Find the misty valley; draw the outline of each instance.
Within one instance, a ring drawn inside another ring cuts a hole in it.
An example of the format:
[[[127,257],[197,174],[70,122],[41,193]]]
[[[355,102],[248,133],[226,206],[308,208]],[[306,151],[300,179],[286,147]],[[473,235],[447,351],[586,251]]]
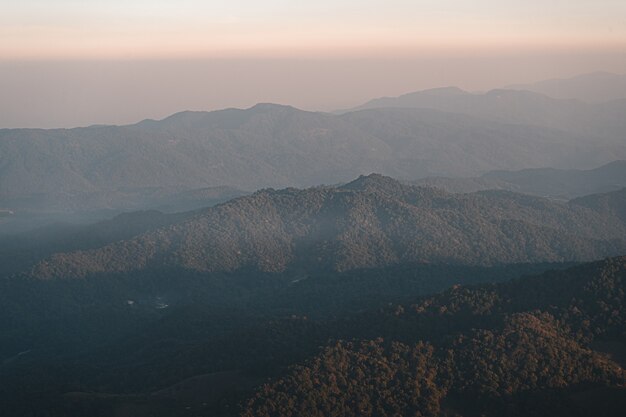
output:
[[[208,112],[180,112],[161,120],[146,120],[130,125],[100,125],[67,129],[0,129],[0,415],[42,417],[73,416],[114,417],[463,416],[622,416],[626,407],[626,97],[623,75],[592,74],[473,93],[452,86],[376,99],[351,109],[315,113],[273,103]]]

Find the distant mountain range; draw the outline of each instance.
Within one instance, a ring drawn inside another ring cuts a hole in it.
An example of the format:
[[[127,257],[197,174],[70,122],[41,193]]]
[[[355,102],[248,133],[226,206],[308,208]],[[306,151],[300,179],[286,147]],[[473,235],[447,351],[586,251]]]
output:
[[[452,195],[436,189],[404,185],[390,178],[373,174],[339,187],[321,187],[306,189],[265,190],[210,208],[181,215],[171,223],[101,247],[56,254],[38,263],[29,274],[37,279],[76,278],[106,274],[125,274],[170,268],[198,272],[230,272],[249,269],[264,272],[284,272],[290,270],[344,271],[365,268],[381,267],[402,263],[422,263],[472,265],[490,265],[507,263],[584,261],[626,252],[626,225],[623,214],[626,189],[610,194],[593,196],[564,203],[503,191],[488,191],[471,194]]]
[[[73,129],[0,129],[0,402],[3,416],[253,417],[322,416],[522,417],[623,416],[626,405],[626,104],[617,76],[595,74],[480,94],[444,88],[373,100],[356,109],[335,113],[309,112],[274,104],[210,112],[181,112],[161,121],[147,120],[130,126],[95,126]]]
[[[377,98],[350,110],[350,112],[368,109],[395,108],[410,108],[433,109],[450,113],[464,114],[485,120],[555,129],[572,133],[591,135],[598,137],[621,138],[626,126],[626,122],[618,119],[611,109],[623,109],[622,101],[598,104],[587,103],[575,100],[556,99],[534,92],[519,90],[496,89],[485,93],[470,93],[455,87],[448,87],[415,92],[396,97]]]
[[[430,176],[476,176],[492,170],[552,167],[560,169],[587,169],[619,159],[626,159],[624,102],[591,104],[568,100],[559,100],[526,91],[495,90],[484,94],[470,94],[457,89],[441,89],[414,93],[394,99],[379,99],[341,115],[301,111],[287,106],[261,104],[246,110],[231,109],[213,112],[183,112],[160,121],[144,121],[130,126],[96,126],[72,129],[0,129],[0,199],[3,209],[15,210],[18,216],[21,210],[62,211],[139,209],[172,205],[185,192],[223,186],[249,191],[265,187],[305,186],[342,183],[361,174],[377,172],[403,179],[412,179]]]
[[[506,87],[510,89],[531,91],[559,99],[576,99],[582,101],[599,103],[626,99],[626,74],[614,74],[606,72],[595,72],[564,79],[551,79],[529,84],[519,84]]]
[[[493,189],[506,190],[567,200],[573,198],[619,190],[626,187],[626,160],[613,162],[591,170],[563,170],[548,168],[529,169],[516,171],[491,171],[479,177],[466,178],[433,177],[420,179],[411,183],[417,185],[438,187],[453,193],[462,193]]]

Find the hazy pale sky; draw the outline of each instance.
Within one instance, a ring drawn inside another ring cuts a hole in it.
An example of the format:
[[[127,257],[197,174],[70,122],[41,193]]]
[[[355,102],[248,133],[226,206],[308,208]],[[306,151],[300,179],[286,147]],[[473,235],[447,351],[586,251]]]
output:
[[[398,94],[422,88],[451,84],[474,90],[598,70],[626,73],[626,0],[318,0],[309,2],[290,0],[241,0],[219,1],[183,0],[0,0],[0,126],[69,126],[94,123],[125,123],[148,117],[162,117],[172,112],[189,108],[204,109],[251,105],[259,101],[280,101],[311,109],[328,109],[352,105],[374,96]]]
[[[397,51],[425,48],[429,49],[478,47],[483,48],[508,46],[535,47],[548,45],[566,47],[623,45],[626,40],[626,0],[325,0],[307,1],[281,0],[231,0],[223,1],[189,0],[0,0],[0,55],[5,58],[181,58],[227,56],[307,54],[317,55],[382,53],[390,49]]]

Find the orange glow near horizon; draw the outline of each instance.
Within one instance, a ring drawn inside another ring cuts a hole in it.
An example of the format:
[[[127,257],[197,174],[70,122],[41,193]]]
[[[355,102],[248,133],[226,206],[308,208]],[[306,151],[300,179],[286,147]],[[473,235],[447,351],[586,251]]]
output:
[[[332,2],[322,0],[313,5],[294,4],[283,0],[269,0],[261,5],[250,0],[241,0],[228,3],[187,0],[172,1],[112,0],[108,2],[63,0],[51,5],[42,0],[23,0],[19,5],[7,4],[0,19],[0,60],[63,59],[145,59],[233,57],[366,57],[411,53],[505,52],[509,50],[592,50],[596,48],[624,53],[626,42],[626,2],[603,0],[592,2],[581,0],[554,0],[547,5],[537,0],[500,0],[478,0],[471,2],[444,0],[398,0],[391,2],[376,0]]]
[[[487,39],[431,39],[417,36],[415,41],[400,40],[396,41],[379,39],[373,40],[358,38],[352,41],[319,43],[319,39],[290,36],[289,42],[269,43],[267,37],[262,41],[239,40],[235,39],[228,42],[214,43],[198,38],[189,40],[172,37],[160,40],[155,37],[149,39],[119,40],[114,37],[108,36],[78,40],[69,45],[50,37],[44,42],[37,40],[9,45],[0,45],[0,60],[25,60],[162,59],[251,58],[267,58],[271,59],[290,58],[380,58],[421,54],[431,55],[470,54],[476,55],[497,53],[503,55],[527,52],[552,52],[556,53],[600,51],[604,53],[611,52],[618,54],[624,54],[626,50],[626,40],[609,42],[599,39],[587,39],[571,40],[555,39],[549,42],[544,39],[491,38]]]
[[[0,127],[67,127],[94,124],[125,124],[148,118],[162,118],[183,109],[212,110],[229,107],[247,108],[261,101],[288,104],[307,110],[330,110],[353,107],[375,97],[395,95],[434,87],[455,86],[471,91],[485,91],[503,86],[602,71],[626,74],[626,0],[317,0],[313,2],[277,0],[0,0]]]

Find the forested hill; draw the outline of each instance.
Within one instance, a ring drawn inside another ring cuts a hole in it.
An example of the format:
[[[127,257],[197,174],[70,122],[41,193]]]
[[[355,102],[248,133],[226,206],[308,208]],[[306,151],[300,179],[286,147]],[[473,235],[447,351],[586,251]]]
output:
[[[568,200],[593,194],[618,191],[626,186],[626,160],[620,160],[589,170],[562,170],[551,168],[526,169],[517,171],[491,171],[479,177],[467,178],[456,178],[438,177],[424,178],[411,183],[417,185],[438,187],[448,191],[460,193],[491,189],[502,189],[517,192]]]
[[[373,174],[339,187],[320,187],[301,190],[291,188],[282,190],[269,189],[185,216],[180,221],[148,231],[131,239],[115,242],[99,248],[56,254],[35,266],[30,275],[37,278],[63,278],[84,277],[95,274],[129,273],[141,270],[172,268],[207,272],[236,271],[244,268],[266,272],[280,272],[305,269],[345,271],[359,268],[380,267],[400,263],[420,263],[486,265],[526,262],[584,261],[625,253],[626,226],[618,208],[584,204],[585,200],[562,204],[539,198],[503,191],[488,191],[463,195],[448,194],[437,189],[408,186],[388,177]]]
[[[255,396],[247,402],[243,416],[430,416],[621,416],[626,405],[626,372],[614,359],[623,361],[626,350],[626,258],[622,257],[502,284],[452,288],[444,293],[412,304],[394,305],[383,311],[355,319],[336,335],[345,338],[331,343],[315,357],[291,369],[290,373],[259,388]]]
[[[600,213],[607,214],[613,217],[621,219],[623,223],[626,222],[626,188],[622,189],[622,190],[609,193],[599,194],[595,194],[579,198],[571,202],[580,206],[588,207]]]
[[[71,129],[0,129],[0,198],[4,209],[19,210],[74,210],[155,208],[174,197],[181,198],[180,192],[228,185],[244,191],[266,187],[306,186],[344,182],[358,175],[374,171],[408,180],[429,176],[459,176],[478,175],[491,170],[551,167],[566,169],[596,166],[625,157],[623,107],[615,105],[598,106],[553,99],[533,93],[500,90],[483,95],[455,94],[442,96],[424,92],[416,94],[420,102],[400,106],[406,108],[374,108],[341,115],[303,111],[288,106],[260,104],[248,109],[229,109],[211,112],[181,112],[159,121],[148,120],[129,126],[95,126]],[[383,105],[399,106],[395,101]]]

